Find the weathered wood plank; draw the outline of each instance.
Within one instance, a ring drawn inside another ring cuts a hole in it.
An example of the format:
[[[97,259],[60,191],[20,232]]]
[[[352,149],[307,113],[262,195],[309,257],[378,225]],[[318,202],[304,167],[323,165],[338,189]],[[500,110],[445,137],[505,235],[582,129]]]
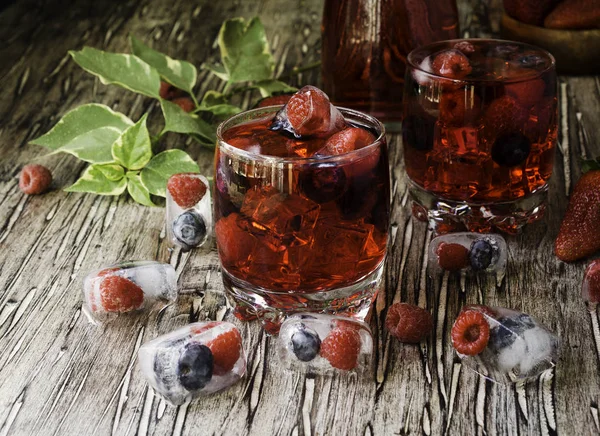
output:
[[[321,1],[218,2],[150,1],[105,2],[54,0],[20,1],[0,13],[0,58],[8,60],[0,65],[3,92],[0,98],[0,260],[0,436],[15,434],[255,434],[259,435],[290,434],[598,434],[598,399],[600,395],[598,314],[588,314],[578,296],[584,263],[567,265],[554,258],[551,246],[566,206],[567,194],[580,174],[579,156],[600,155],[600,134],[595,124],[600,106],[600,81],[593,77],[562,78],[561,149],[557,156],[547,217],[517,237],[509,238],[509,272],[503,283],[450,276],[434,281],[425,276],[426,245],[432,236],[424,224],[411,220],[399,138],[391,137],[393,193],[392,236],[384,287],[378,297],[372,319],[376,348],[376,369],[371,378],[310,377],[282,372],[276,361],[273,338],[267,337],[256,323],[238,323],[225,300],[214,245],[189,254],[169,253],[164,243],[163,210],[141,207],[125,197],[117,199],[55,191],[39,197],[24,197],[16,187],[19,168],[34,160],[52,168],[58,188],[72,183],[85,166],[67,156],[43,157],[43,150],[26,142],[50,128],[62,114],[82,103],[93,101],[105,103],[135,118],[151,108],[151,126],[159,127],[157,104],[117,88],[103,86],[67,59],[67,50],[87,45],[125,51],[129,32],[151,42],[156,48],[199,65],[215,54],[214,42],[221,21],[231,16],[260,14],[269,34],[280,70],[318,59]],[[248,376],[231,389],[184,408],[171,408],[157,398],[142,380],[135,361],[136,348],[144,341],[192,321],[227,318],[242,329],[249,360]],[[463,304],[478,302],[509,306],[529,312],[558,332],[564,342],[560,364],[550,376],[524,386],[496,387],[460,365],[448,340],[451,324]],[[158,313],[99,329],[88,324],[80,310],[81,279],[88,269],[123,258],[154,258],[172,263],[178,271],[182,294],[178,303]],[[391,339],[383,327],[386,306],[396,301],[415,302],[433,311],[437,335],[420,346],[402,345]],[[464,2],[460,4],[463,29],[471,36],[493,35],[498,2]],[[210,172],[211,152],[177,135],[168,135],[163,147],[184,147]],[[223,84],[201,71],[198,94]],[[298,83],[316,83],[318,75],[315,70],[298,78]]]

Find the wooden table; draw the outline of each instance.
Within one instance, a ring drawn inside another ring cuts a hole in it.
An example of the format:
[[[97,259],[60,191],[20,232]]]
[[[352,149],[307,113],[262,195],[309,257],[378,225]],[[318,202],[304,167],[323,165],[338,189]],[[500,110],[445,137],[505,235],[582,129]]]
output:
[[[117,1],[22,0],[0,12],[0,117],[0,436],[32,434],[54,435],[239,434],[284,435],[309,434],[548,434],[585,435],[599,433],[600,377],[598,355],[600,340],[597,314],[589,315],[579,295],[585,262],[565,264],[553,257],[552,245],[571,190],[580,173],[579,157],[600,155],[600,135],[597,125],[600,106],[600,80],[596,77],[561,77],[559,143],[547,217],[510,241],[508,275],[498,287],[493,281],[460,280],[452,275],[438,286],[425,277],[423,259],[430,235],[425,224],[411,220],[399,136],[390,137],[393,174],[392,235],[384,286],[377,299],[372,319],[376,349],[376,374],[371,378],[311,377],[281,373],[274,351],[274,339],[265,335],[258,324],[237,322],[225,299],[214,245],[186,254],[171,255],[165,245],[162,208],[145,208],[127,198],[64,193],[60,188],[73,183],[85,166],[67,154],[44,157],[46,151],[27,142],[49,129],[65,112],[87,101],[107,104],[136,120],[148,108],[158,115],[157,103],[115,87],[104,86],[69,60],[66,50],[89,46],[125,52],[130,32],[161,50],[197,65],[216,53],[213,44],[221,22],[230,16],[262,16],[280,68],[318,60],[321,0],[244,2],[238,1],[129,0]],[[141,343],[192,321],[223,318],[236,323],[243,333],[249,364],[247,376],[231,389],[185,407],[168,407],[145,384],[137,367],[136,354]],[[511,307],[533,314],[562,337],[562,355],[556,370],[534,382],[507,388],[487,382],[462,366],[448,341],[451,324],[463,303],[481,303]],[[88,270],[121,259],[155,259],[172,263],[179,274],[181,299],[163,312],[100,329],[89,324],[81,312],[81,280]],[[433,311],[436,335],[420,346],[401,345],[382,329],[386,306],[395,301],[418,303]],[[46,164],[54,173],[56,190],[42,196],[24,196],[17,187],[20,168],[31,161]],[[465,1],[460,4],[463,27],[471,37],[497,31],[497,9]],[[212,152],[171,133],[163,146],[184,148],[199,161],[202,169],[210,173]],[[216,78],[202,71],[198,94],[222,85]],[[317,83],[316,71],[298,77],[298,83]]]

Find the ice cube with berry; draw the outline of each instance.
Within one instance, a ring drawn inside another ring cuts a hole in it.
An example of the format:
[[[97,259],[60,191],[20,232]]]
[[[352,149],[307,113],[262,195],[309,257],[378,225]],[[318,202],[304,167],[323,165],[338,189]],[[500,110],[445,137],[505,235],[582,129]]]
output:
[[[373,342],[369,327],[363,322],[348,318],[333,315],[319,314],[297,314],[286,319],[281,326],[277,346],[280,359],[285,368],[298,371],[325,374],[353,372],[362,372],[370,369],[372,360]]]
[[[124,313],[147,310],[158,304],[167,304],[176,300],[178,293],[176,272],[172,266],[168,264],[154,261],[128,261],[108,266],[90,273],[85,277],[83,285],[84,308],[94,321],[101,322],[109,321]]]
[[[556,365],[559,353],[559,338],[529,315],[508,308],[481,306],[467,306],[461,311],[451,330],[452,344],[463,363],[488,379],[500,383],[510,383],[534,378]]]
[[[482,234],[470,232],[458,232],[438,236],[432,239],[429,246],[429,268],[430,274],[440,271],[464,271],[495,273],[500,276],[504,275],[507,262],[507,246],[503,237],[496,234]]]
[[[194,323],[156,338],[143,344],[138,351],[138,361],[141,372],[154,391],[172,405],[180,405],[188,403],[198,397],[225,389],[240,380],[246,370],[246,360],[240,332],[233,324],[226,322],[209,321]]]
[[[600,259],[596,259],[589,263],[586,269],[582,286],[582,296],[585,302],[587,303],[590,310],[594,310],[600,301]]]
[[[211,198],[208,180],[204,176],[194,173],[179,173],[170,177],[167,184],[166,224],[168,240],[172,246],[180,247],[184,252],[201,246],[205,243],[212,232],[212,213]]]

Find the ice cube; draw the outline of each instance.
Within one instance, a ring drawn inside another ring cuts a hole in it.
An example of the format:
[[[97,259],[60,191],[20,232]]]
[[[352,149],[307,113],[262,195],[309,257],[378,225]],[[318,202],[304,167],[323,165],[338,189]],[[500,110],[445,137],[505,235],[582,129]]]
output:
[[[527,314],[506,308],[481,306],[476,306],[465,308],[459,317],[467,311],[479,311],[489,326],[489,337],[486,347],[476,355],[466,355],[456,352],[465,364],[490,380],[501,383],[507,383],[525,380],[536,377],[545,371],[555,366],[558,359],[559,349],[559,340],[556,335]],[[453,342],[455,332],[453,327]]]
[[[288,317],[281,326],[277,346],[280,359],[286,369],[324,374],[343,373],[350,371],[359,373],[370,370],[372,361],[373,345],[371,333],[367,324],[353,319],[338,316],[321,314],[299,315]]]
[[[212,233],[212,210],[210,189],[208,180],[200,174],[186,173],[173,175],[169,180],[166,192],[166,224],[168,240],[172,246],[176,246],[185,251],[202,246]]]
[[[232,323],[215,321],[194,323],[159,337],[143,344],[138,351],[138,361],[141,372],[155,392],[172,405],[181,405],[189,402],[198,397],[222,390],[237,382],[246,372],[246,360],[239,331]]]
[[[600,301],[600,259],[596,259],[589,263],[586,269],[582,287],[582,296],[590,309],[594,310]]]
[[[83,285],[84,307],[89,315],[98,322],[109,321],[117,317],[119,313],[124,313],[149,309],[158,303],[168,304],[176,300],[178,293],[176,272],[170,264],[152,261],[131,261],[111,265],[90,273],[85,277]]]
[[[458,232],[441,235],[432,239],[429,246],[429,268],[430,277],[441,270],[463,270],[473,272],[495,273],[499,276],[504,276],[507,262],[507,246],[503,237],[496,234],[485,234],[466,232]]]

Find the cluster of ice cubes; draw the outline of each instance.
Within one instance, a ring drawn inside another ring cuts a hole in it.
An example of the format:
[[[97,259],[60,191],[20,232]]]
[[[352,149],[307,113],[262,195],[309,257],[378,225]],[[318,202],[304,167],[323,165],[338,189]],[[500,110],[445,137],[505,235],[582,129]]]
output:
[[[158,303],[168,304],[175,301],[178,295],[177,276],[173,267],[169,264],[153,261],[129,261],[110,265],[90,273],[84,279],[83,287],[84,307],[94,320],[100,322],[105,322],[117,317],[119,313],[146,310]]]
[[[508,383],[525,380],[537,377],[543,372],[555,366],[559,355],[559,340],[557,336],[529,315],[510,309],[498,307],[491,307],[494,317],[482,310],[484,316],[490,327],[490,334],[487,346],[480,354],[473,356],[467,356],[457,353],[466,364],[485,377],[499,383]]]
[[[216,392],[226,388],[235,383],[246,373],[246,357],[240,341],[230,345],[238,348],[234,350],[226,349],[229,357],[233,353],[238,356],[225,371],[218,371],[217,367],[218,357],[213,354],[216,350],[213,344],[220,336],[230,334],[240,337],[239,332],[233,324],[226,322],[201,322],[191,324],[156,338],[143,344],[138,351],[138,358],[139,366],[143,375],[154,391],[172,405],[181,405],[189,402],[198,397]]]

